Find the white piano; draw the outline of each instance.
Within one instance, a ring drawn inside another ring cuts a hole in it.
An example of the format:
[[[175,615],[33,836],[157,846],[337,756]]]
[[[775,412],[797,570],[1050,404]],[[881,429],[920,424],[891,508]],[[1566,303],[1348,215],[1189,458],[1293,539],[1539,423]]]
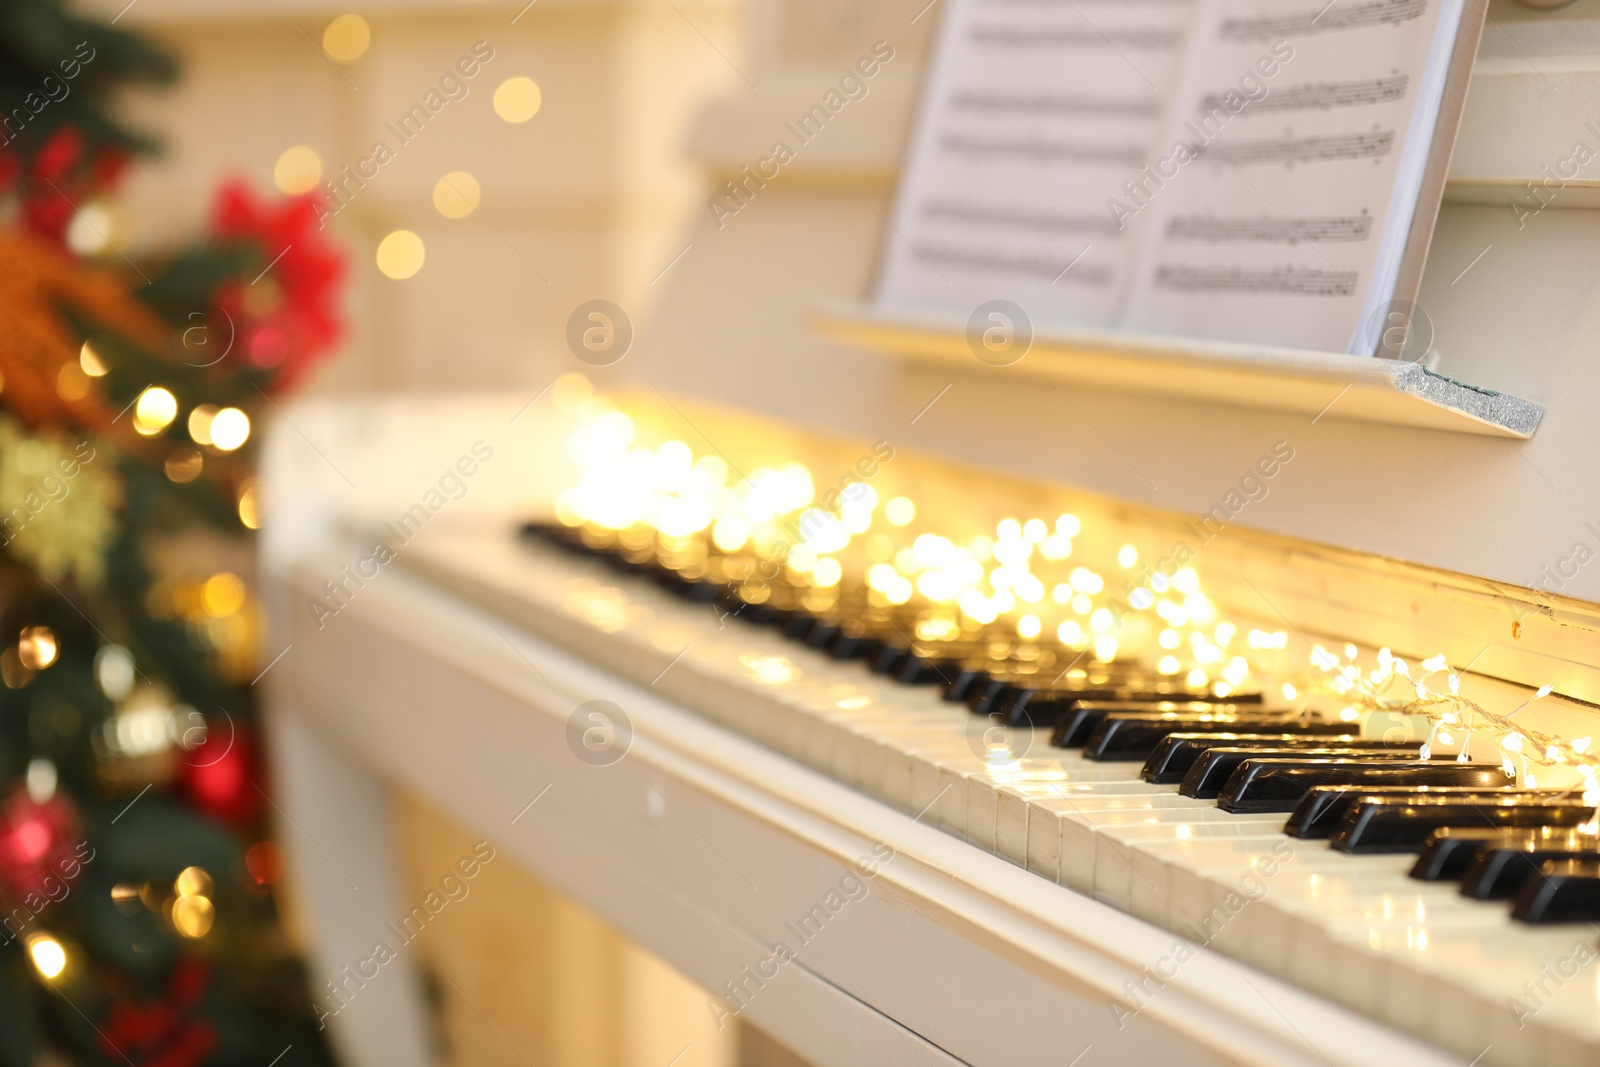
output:
[[[1284,815],[1235,815],[1025,729],[1003,731],[933,687],[903,685],[651,580],[518,532],[522,522],[594,519],[596,503],[572,503],[605,407],[570,376],[497,397],[309,401],[292,409],[269,443],[263,583],[274,620],[266,672],[276,803],[314,933],[313,976],[334,978],[404,912],[389,831],[393,788],[417,794],[713,992],[710,1018],[750,1020],[816,1064],[1593,1064],[1600,1055],[1600,943],[1590,923],[1517,923],[1505,901],[1466,900],[1453,883],[1409,879],[1412,855],[1352,855],[1282,833]],[[872,488],[874,524],[854,532],[857,569],[803,579],[824,590],[865,581],[871,563],[932,574],[896,537],[947,531],[948,546],[1028,540],[1048,594],[1023,625],[1014,598],[995,610],[1037,648],[1136,664],[1219,702],[1269,683],[1268,704],[1340,714],[1342,701],[1282,689],[1285,678],[1315,678],[1307,650],[1319,643],[1373,678],[1399,655],[1417,675],[1435,654],[1460,673],[1462,693],[1560,751],[1513,748],[1515,784],[1584,792],[1587,740],[1600,726],[1600,540],[1594,508],[1598,221],[1587,176],[1521,227],[1505,199],[1583,136],[1600,70],[1600,0],[1549,12],[1495,2],[1424,290],[1442,371],[1543,405],[1543,420],[1529,441],[1266,404],[1084,384],[1070,368],[951,366],[905,345],[881,359],[819,338],[807,324],[818,307],[862,294],[911,94],[893,82],[728,227],[703,218],[626,360],[596,373],[551,345],[551,367],[590,372],[628,420],[622,445],[731,480],[803,464],[816,494],[855,480]],[[805,14],[763,6],[758,55],[757,94],[710,108],[693,141],[711,168],[736,170],[765,127],[886,14],[799,34]],[[403,955],[328,1024],[352,1065],[430,1063],[412,960]],[[1185,538],[1205,592],[1195,618],[1139,617],[1115,632],[1074,611],[1073,598],[1127,595]],[[1419,714],[1358,710],[1351,730],[1421,745],[1431,728]],[[1495,767],[1510,728],[1485,724],[1471,756]],[[1162,642],[1203,622],[1225,656]],[[665,516],[679,540],[711,537],[705,517]],[[1194,525],[1221,504],[1230,520],[1211,537]],[[890,521],[889,500],[916,502],[907,526]],[[1185,656],[1178,674],[1153,666],[1166,651]],[[876,607],[900,602],[884,571]]]

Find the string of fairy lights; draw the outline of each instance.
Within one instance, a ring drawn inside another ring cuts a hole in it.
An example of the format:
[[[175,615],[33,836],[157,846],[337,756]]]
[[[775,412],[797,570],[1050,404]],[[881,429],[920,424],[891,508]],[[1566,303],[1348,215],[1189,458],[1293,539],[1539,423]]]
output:
[[[579,416],[566,450],[581,473],[555,500],[556,519],[636,549],[653,549],[669,567],[718,571],[748,598],[761,596],[760,574],[799,589],[803,607],[830,608],[849,598],[912,618],[917,640],[940,641],[979,633],[1048,645],[1053,637],[1069,662],[1148,664],[1196,694],[1220,698],[1251,688],[1269,689],[1297,706],[1329,707],[1345,722],[1376,712],[1421,717],[1425,722],[1424,759],[1441,749],[1461,760],[1498,758],[1505,770],[1531,788],[1548,776],[1600,805],[1600,773],[1589,736],[1566,740],[1513,720],[1529,706],[1550,694],[1545,686],[1510,713],[1493,712],[1461,694],[1462,675],[1437,654],[1414,667],[1385,647],[1366,657],[1352,644],[1337,652],[1314,644],[1305,659],[1287,654],[1288,633],[1224,618],[1192,565],[1171,573],[1139,567],[1139,547],[1123,543],[1110,560],[1083,558],[1083,521],[1074,514],[1002,518],[992,531],[961,538],[933,528],[911,497],[881,493],[865,480],[846,484],[835,498],[820,501],[811,471],[798,461],[736,472],[720,454],[696,452],[681,439],[645,445],[634,420],[576,374],[557,383],[566,408]],[[1144,585],[1124,580],[1132,571]]]

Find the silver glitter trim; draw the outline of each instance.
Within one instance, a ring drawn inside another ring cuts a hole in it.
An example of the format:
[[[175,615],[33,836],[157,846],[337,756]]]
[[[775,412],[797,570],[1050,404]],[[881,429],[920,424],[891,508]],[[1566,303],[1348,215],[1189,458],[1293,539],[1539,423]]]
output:
[[[1541,423],[1544,412],[1542,406],[1526,400],[1468,384],[1426,369],[1418,364],[1407,363],[1395,368],[1394,384],[1397,391],[1415,396],[1437,406],[1467,414],[1522,438],[1530,438]]]

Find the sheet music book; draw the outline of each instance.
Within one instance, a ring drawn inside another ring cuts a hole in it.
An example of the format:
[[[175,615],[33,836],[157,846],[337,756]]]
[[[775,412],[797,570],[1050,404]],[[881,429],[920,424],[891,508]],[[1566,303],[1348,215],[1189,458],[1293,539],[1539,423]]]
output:
[[[1390,307],[1415,298],[1484,14],[1463,0],[946,0],[881,260],[875,299],[879,308],[967,312],[996,297],[1014,301],[1040,326],[1105,328],[1361,354],[1397,355],[1383,334]]]

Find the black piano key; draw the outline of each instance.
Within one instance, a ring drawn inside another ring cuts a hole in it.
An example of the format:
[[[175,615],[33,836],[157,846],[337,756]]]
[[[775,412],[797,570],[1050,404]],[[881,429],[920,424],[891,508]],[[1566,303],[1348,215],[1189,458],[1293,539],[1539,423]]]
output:
[[[870,661],[869,666],[872,673],[893,676],[898,676],[914,654],[914,646],[909,644],[900,644],[891,642],[885,644]]]
[[[1341,723],[1309,723],[1297,718],[1228,712],[1201,715],[1118,711],[1108,714],[1084,744],[1084,758],[1100,761],[1146,761],[1164,737],[1174,732],[1256,732],[1265,731],[1333,735],[1348,728]]]
[[[817,619],[806,631],[802,641],[807,647],[819,650],[826,649],[841,632],[843,624],[841,619],[830,617]]]
[[[1600,860],[1585,859],[1581,860],[1554,860],[1543,863],[1537,873],[1526,878],[1515,895],[1511,914],[1514,919],[1530,923],[1592,923],[1600,920]]]
[[[795,607],[783,624],[782,631],[785,637],[803,641],[810,630],[819,620],[817,615],[803,608]]]
[[[529,521],[521,524],[518,528],[518,537],[524,540],[535,541],[547,541],[557,544],[562,543],[556,532],[560,524],[537,521]]]
[[[1098,692],[1087,692],[1074,700],[1055,725],[1051,741],[1053,746],[1066,748],[1083,746],[1110,714],[1120,712],[1172,713],[1194,715],[1231,714],[1238,708],[1231,702],[1195,701],[1175,701],[1162,697],[1144,701],[1123,698]]]
[[[1318,785],[1311,787],[1293,811],[1284,828],[1285,835],[1303,839],[1328,839],[1355,802],[1364,796],[1415,795],[1441,795],[1482,797],[1487,800],[1531,792],[1508,784],[1490,788],[1450,786],[1384,785],[1365,785],[1359,783]]]
[[[1154,784],[1178,784],[1203,752],[1210,748],[1227,747],[1269,748],[1285,743],[1326,744],[1354,744],[1360,742],[1360,737],[1352,732],[1308,738],[1290,733],[1256,733],[1225,732],[1221,733],[1177,733],[1166,735],[1141,770],[1141,778]]]
[[[1476,854],[1485,847],[1508,840],[1504,830],[1467,827],[1443,827],[1432,832],[1425,840],[1409,874],[1412,878],[1429,881],[1449,881],[1461,878]]]
[[[910,685],[935,685],[948,686],[955,678],[963,663],[983,654],[984,647],[972,641],[949,641],[927,642],[915,641],[891,675],[897,682]]]
[[[690,579],[691,584],[684,594],[685,598],[693,603],[710,604],[714,603],[725,591],[727,587],[725,583],[705,578]]]
[[[1313,785],[1371,786],[1375,785],[1426,786],[1460,786],[1488,788],[1510,784],[1510,780],[1498,766],[1435,762],[1409,764],[1380,761],[1341,760],[1290,760],[1250,759],[1239,766],[1218,798],[1219,808],[1236,813],[1291,813]]]
[[[975,714],[987,716],[996,713],[998,704],[1003,701],[1014,699],[1019,690],[1016,684],[1009,676],[991,671],[987,679],[971,687],[963,700]]]
[[[1219,707],[1248,709],[1260,707],[1261,693],[1232,694],[1225,702],[1205,699],[1180,684],[1135,674],[1123,680],[1109,679],[1104,683],[1094,678],[1081,684],[1069,681],[1040,688],[1019,684],[1018,691],[1008,702],[997,708],[1013,726],[1049,727],[1063,739],[1056,747],[1075,747],[1084,743],[1103,717],[1103,709],[1083,709],[1084,703],[1109,705],[1126,704],[1146,707],[1159,703],[1163,710],[1177,710],[1185,706],[1197,711]]]
[[[943,694],[943,699],[950,702],[965,703],[968,697],[990,683],[992,678],[985,663],[969,662],[958,664]]]
[[[895,676],[896,680],[906,685],[934,685],[947,687],[953,682],[960,670],[959,660],[913,652]]]
[[[1475,899],[1508,899],[1514,896],[1524,881],[1541,870],[1545,862],[1564,860],[1600,860],[1600,838],[1580,830],[1554,830],[1546,828],[1527,834],[1500,834],[1494,839],[1481,842],[1478,848],[1470,853],[1460,874],[1463,895]]]
[[[899,640],[899,629],[889,620],[881,616],[870,616],[865,618],[847,619],[841,624],[837,633],[825,647],[827,654],[834,659],[871,661],[893,640]]]
[[[1595,809],[1578,801],[1542,799],[1518,796],[1491,803],[1451,797],[1387,797],[1358,800],[1329,840],[1335,850],[1358,854],[1418,851],[1432,831],[1453,826],[1480,828],[1556,826],[1575,826],[1594,818]]]
[[[771,607],[765,603],[753,603],[743,596],[737,583],[726,586],[713,602],[713,606],[720,621],[741,621],[758,625],[770,621]]]
[[[1235,770],[1246,760],[1252,758],[1296,759],[1343,758],[1416,762],[1415,748],[1399,749],[1384,745],[1381,741],[1333,746],[1310,739],[1296,743],[1266,747],[1243,747],[1221,746],[1211,748],[1201,753],[1179,785],[1179,795],[1201,799],[1216,799]]]

